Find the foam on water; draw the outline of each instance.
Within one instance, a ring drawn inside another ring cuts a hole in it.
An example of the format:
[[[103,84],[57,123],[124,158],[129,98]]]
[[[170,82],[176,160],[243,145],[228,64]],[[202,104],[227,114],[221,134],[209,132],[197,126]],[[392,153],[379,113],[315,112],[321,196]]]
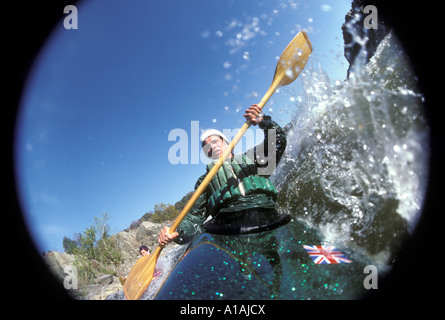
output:
[[[170,273],[183,255],[188,246],[186,244],[181,246],[177,246],[161,255],[157,261],[156,265],[156,269],[160,270],[160,275],[153,279],[149,286],[140,299],[143,300],[153,300],[157,292],[169,275]]]

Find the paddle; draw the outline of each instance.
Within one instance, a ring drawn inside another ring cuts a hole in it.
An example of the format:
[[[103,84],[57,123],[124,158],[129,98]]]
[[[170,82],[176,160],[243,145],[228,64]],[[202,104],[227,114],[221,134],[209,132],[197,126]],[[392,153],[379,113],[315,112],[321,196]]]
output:
[[[279,87],[289,84],[297,78],[303,69],[312,50],[312,46],[305,32],[301,30],[288,45],[282,54],[277,64],[272,84],[258,105],[262,109],[273,94]],[[127,299],[132,300],[139,299],[150,283],[152,279],[157,261],[163,247],[158,246],[154,252],[149,256],[144,256],[139,259],[131,269],[124,284],[124,292]],[[221,156],[218,161],[207,175],[169,229],[170,233],[174,232],[198,198],[204,191],[212,179],[251,124],[251,120],[247,120]]]

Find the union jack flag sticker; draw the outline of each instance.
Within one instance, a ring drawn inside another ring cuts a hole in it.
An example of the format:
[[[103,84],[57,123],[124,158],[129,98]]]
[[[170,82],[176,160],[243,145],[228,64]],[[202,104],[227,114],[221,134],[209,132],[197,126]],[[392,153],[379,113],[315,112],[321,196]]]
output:
[[[315,264],[327,264],[348,263],[352,263],[352,260],[348,259],[344,254],[337,250],[334,246],[326,245],[319,245],[311,246],[303,245],[304,248],[313,260]]]

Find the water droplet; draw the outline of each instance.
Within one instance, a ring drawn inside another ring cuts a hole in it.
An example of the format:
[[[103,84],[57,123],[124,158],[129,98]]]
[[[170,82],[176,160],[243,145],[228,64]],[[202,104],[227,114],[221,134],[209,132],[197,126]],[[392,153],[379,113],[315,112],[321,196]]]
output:
[[[205,39],[209,38],[210,34],[211,33],[207,30],[206,30],[202,32],[201,35],[202,38]]]
[[[332,7],[328,4],[322,4],[320,8],[322,10],[320,11],[328,12],[332,10]]]

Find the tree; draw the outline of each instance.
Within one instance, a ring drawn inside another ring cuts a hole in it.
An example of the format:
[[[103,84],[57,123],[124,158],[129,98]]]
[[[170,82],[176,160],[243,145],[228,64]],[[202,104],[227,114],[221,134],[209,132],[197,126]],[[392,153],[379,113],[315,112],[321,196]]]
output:
[[[78,244],[73,240],[65,236],[64,236],[63,240],[63,244],[64,252],[70,254],[75,254],[77,249],[78,249]]]
[[[161,204],[156,204],[154,207],[154,212],[149,218],[149,220],[156,223],[160,223],[171,220],[175,219],[179,213],[179,212],[173,205],[169,204],[159,203]]]
[[[89,259],[95,259],[96,257],[95,247],[97,240],[96,235],[97,237],[97,231],[95,227],[93,226],[88,227],[90,228],[86,228],[84,232],[80,236],[80,243],[78,253],[79,253],[85,256]]]
[[[194,191],[190,191],[184,196],[183,197],[180,201],[176,202],[174,206],[180,213],[182,210],[185,206],[194,193]]]
[[[96,217],[94,218],[95,224],[85,229],[83,233],[76,233],[74,236],[74,240],[64,236],[63,243],[64,249],[66,253],[74,254],[76,258],[76,266],[83,282],[86,283],[90,282],[96,276],[99,271],[104,272],[101,270],[96,270],[91,261],[95,260],[101,263],[103,267],[112,270],[110,266],[117,265],[123,261],[120,251],[118,250],[116,241],[110,235],[110,228],[107,223],[110,218],[106,212],[101,218]]]
[[[94,218],[96,226],[96,230],[98,233],[100,237],[100,239],[105,239],[109,238],[110,227],[109,227],[107,223],[110,218],[108,214],[105,211],[101,219],[97,217]]]
[[[151,218],[153,214],[153,212],[151,211],[149,212],[147,212],[141,217],[140,222],[147,221],[149,221]]]

